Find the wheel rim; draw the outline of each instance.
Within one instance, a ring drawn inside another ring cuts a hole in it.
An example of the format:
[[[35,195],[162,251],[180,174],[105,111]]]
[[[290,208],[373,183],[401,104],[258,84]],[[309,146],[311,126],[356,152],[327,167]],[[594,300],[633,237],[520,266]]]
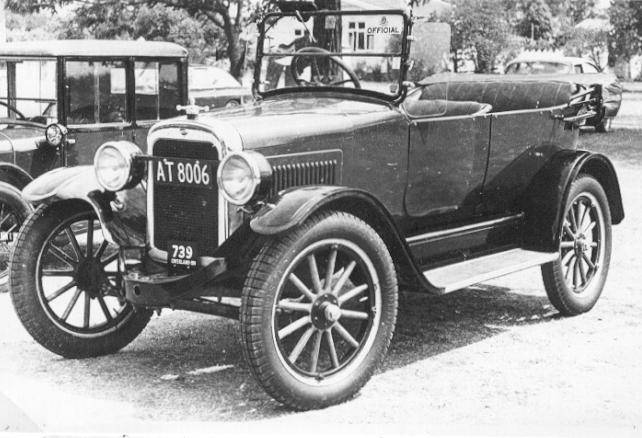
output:
[[[11,206],[3,202],[0,202],[0,280],[0,284],[5,283],[8,273],[9,256],[12,248],[15,234],[19,230],[21,223]]]
[[[299,254],[290,264],[279,285],[272,313],[273,337],[281,362],[291,375],[306,383],[318,385],[329,384],[348,376],[363,362],[375,340],[380,319],[381,293],[377,274],[372,262],[362,249],[351,242],[339,239],[328,239],[311,245]]]
[[[116,330],[132,316],[134,308],[119,296],[121,277],[119,272],[118,249],[104,240],[99,222],[92,213],[81,213],[65,220],[50,233],[38,257],[37,264],[37,291],[40,302],[50,320],[65,332],[82,337],[98,337]]]
[[[596,198],[591,193],[582,193],[573,200],[566,212],[560,246],[560,258],[564,280],[568,288],[578,295],[588,294],[591,285],[600,272],[604,256],[604,241],[605,229],[602,210]]]

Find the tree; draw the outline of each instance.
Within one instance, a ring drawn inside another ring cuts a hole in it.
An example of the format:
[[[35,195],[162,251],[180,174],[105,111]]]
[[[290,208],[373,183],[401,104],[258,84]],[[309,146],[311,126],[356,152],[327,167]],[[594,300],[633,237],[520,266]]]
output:
[[[619,72],[628,79],[630,76],[630,69],[629,64],[631,59],[634,55],[639,54],[642,48],[642,2],[631,0],[612,0],[609,10],[609,18],[612,28],[608,35],[609,59],[609,65],[614,67],[618,64],[626,64],[626,70]]]
[[[607,40],[608,30],[599,28],[593,29],[573,28],[566,36],[566,42],[564,46],[565,54],[571,56],[585,57],[589,58],[600,71],[605,67],[602,62],[602,54],[607,51]]]
[[[123,27],[131,26],[131,23],[112,22],[112,14],[118,14],[121,8],[163,5],[178,11],[183,11],[200,22],[210,25],[219,30],[225,40],[224,49],[230,62],[230,73],[239,79],[243,69],[245,49],[240,38],[243,27],[246,23],[249,12],[248,0],[97,0],[85,0],[79,5],[80,11],[79,16],[86,11],[96,11],[103,7],[102,11],[108,11],[108,15],[101,19],[106,23],[105,27],[115,24],[113,33],[121,32]],[[7,6],[10,10],[23,13],[44,10],[55,11],[56,7],[69,4],[76,4],[75,0],[7,0]]]
[[[451,48],[455,55],[456,61],[460,54],[468,54],[475,64],[475,73],[488,73],[494,70],[497,57],[501,52],[510,35],[510,25],[506,11],[503,7],[503,0],[456,0],[454,9],[441,18],[450,24],[452,29]]]
[[[173,9],[162,5],[114,8],[111,4],[99,3],[94,3],[81,6],[75,13],[63,18],[59,24],[58,38],[132,39],[142,38],[146,40],[153,40],[174,42],[188,49],[191,59],[200,63],[205,57],[212,56],[220,47],[217,30],[208,24],[193,18],[184,11]]]
[[[521,8],[522,18],[517,24],[516,29],[518,35],[535,40],[549,40],[552,36],[552,22],[553,18],[550,8],[544,0],[528,0],[523,3]]]

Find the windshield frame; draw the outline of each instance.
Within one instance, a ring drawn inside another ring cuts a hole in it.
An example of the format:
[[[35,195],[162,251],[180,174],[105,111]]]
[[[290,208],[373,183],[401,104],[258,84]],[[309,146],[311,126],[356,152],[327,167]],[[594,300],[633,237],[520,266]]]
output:
[[[343,10],[339,11],[327,9],[300,13],[307,17],[334,15],[339,16],[357,16],[380,15],[388,14],[402,16],[403,25],[399,75],[397,86],[397,92],[393,94],[387,94],[372,90],[335,86],[291,86],[260,92],[259,87],[261,80],[261,71],[264,55],[263,51],[267,21],[272,18],[279,18],[288,17],[297,18],[298,12],[273,12],[266,14],[258,24],[259,33],[256,51],[256,58],[252,91],[254,95],[260,98],[267,98],[283,94],[302,92],[308,93],[315,92],[352,93],[367,97],[371,97],[391,102],[398,102],[402,100],[407,92],[405,84],[409,66],[408,62],[410,42],[409,38],[412,27],[412,19],[406,10],[400,9],[354,10]],[[341,56],[341,53],[331,53],[325,56],[333,55]],[[384,56],[392,56],[387,54]]]

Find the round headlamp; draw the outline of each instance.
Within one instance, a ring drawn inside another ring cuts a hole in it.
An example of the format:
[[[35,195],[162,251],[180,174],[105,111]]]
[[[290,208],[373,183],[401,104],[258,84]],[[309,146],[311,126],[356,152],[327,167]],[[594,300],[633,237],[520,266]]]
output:
[[[45,137],[47,141],[51,146],[56,147],[60,146],[63,142],[67,133],[67,129],[63,126],[55,123],[48,126],[45,131]]]
[[[133,143],[125,141],[120,141],[116,142],[108,142],[100,146],[94,157],[94,168],[96,177],[100,185],[106,190],[115,192],[133,186],[139,182],[143,172],[135,165],[134,158],[142,154],[141,150]]]
[[[220,163],[217,173],[218,186],[224,198],[229,202],[236,205],[243,205],[247,203],[258,194],[262,193],[268,186],[271,179],[272,170],[270,165],[263,155],[256,152],[237,152],[228,156]]]

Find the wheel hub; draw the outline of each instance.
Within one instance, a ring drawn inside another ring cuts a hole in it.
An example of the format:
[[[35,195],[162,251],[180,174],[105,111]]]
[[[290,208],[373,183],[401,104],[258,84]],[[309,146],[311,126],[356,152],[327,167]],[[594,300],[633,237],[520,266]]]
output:
[[[92,298],[94,298],[99,295],[100,289],[102,284],[107,281],[107,278],[102,265],[98,259],[84,259],[79,265],[77,269],[75,278],[78,284],[78,287],[88,292]]]
[[[583,234],[580,234],[575,240],[575,250],[577,255],[581,255],[581,253],[587,251],[590,247],[590,243]]]
[[[336,296],[330,293],[322,294],[316,299],[312,305],[311,314],[311,319],[314,326],[320,330],[326,330],[334,325],[341,316],[341,310]]]

